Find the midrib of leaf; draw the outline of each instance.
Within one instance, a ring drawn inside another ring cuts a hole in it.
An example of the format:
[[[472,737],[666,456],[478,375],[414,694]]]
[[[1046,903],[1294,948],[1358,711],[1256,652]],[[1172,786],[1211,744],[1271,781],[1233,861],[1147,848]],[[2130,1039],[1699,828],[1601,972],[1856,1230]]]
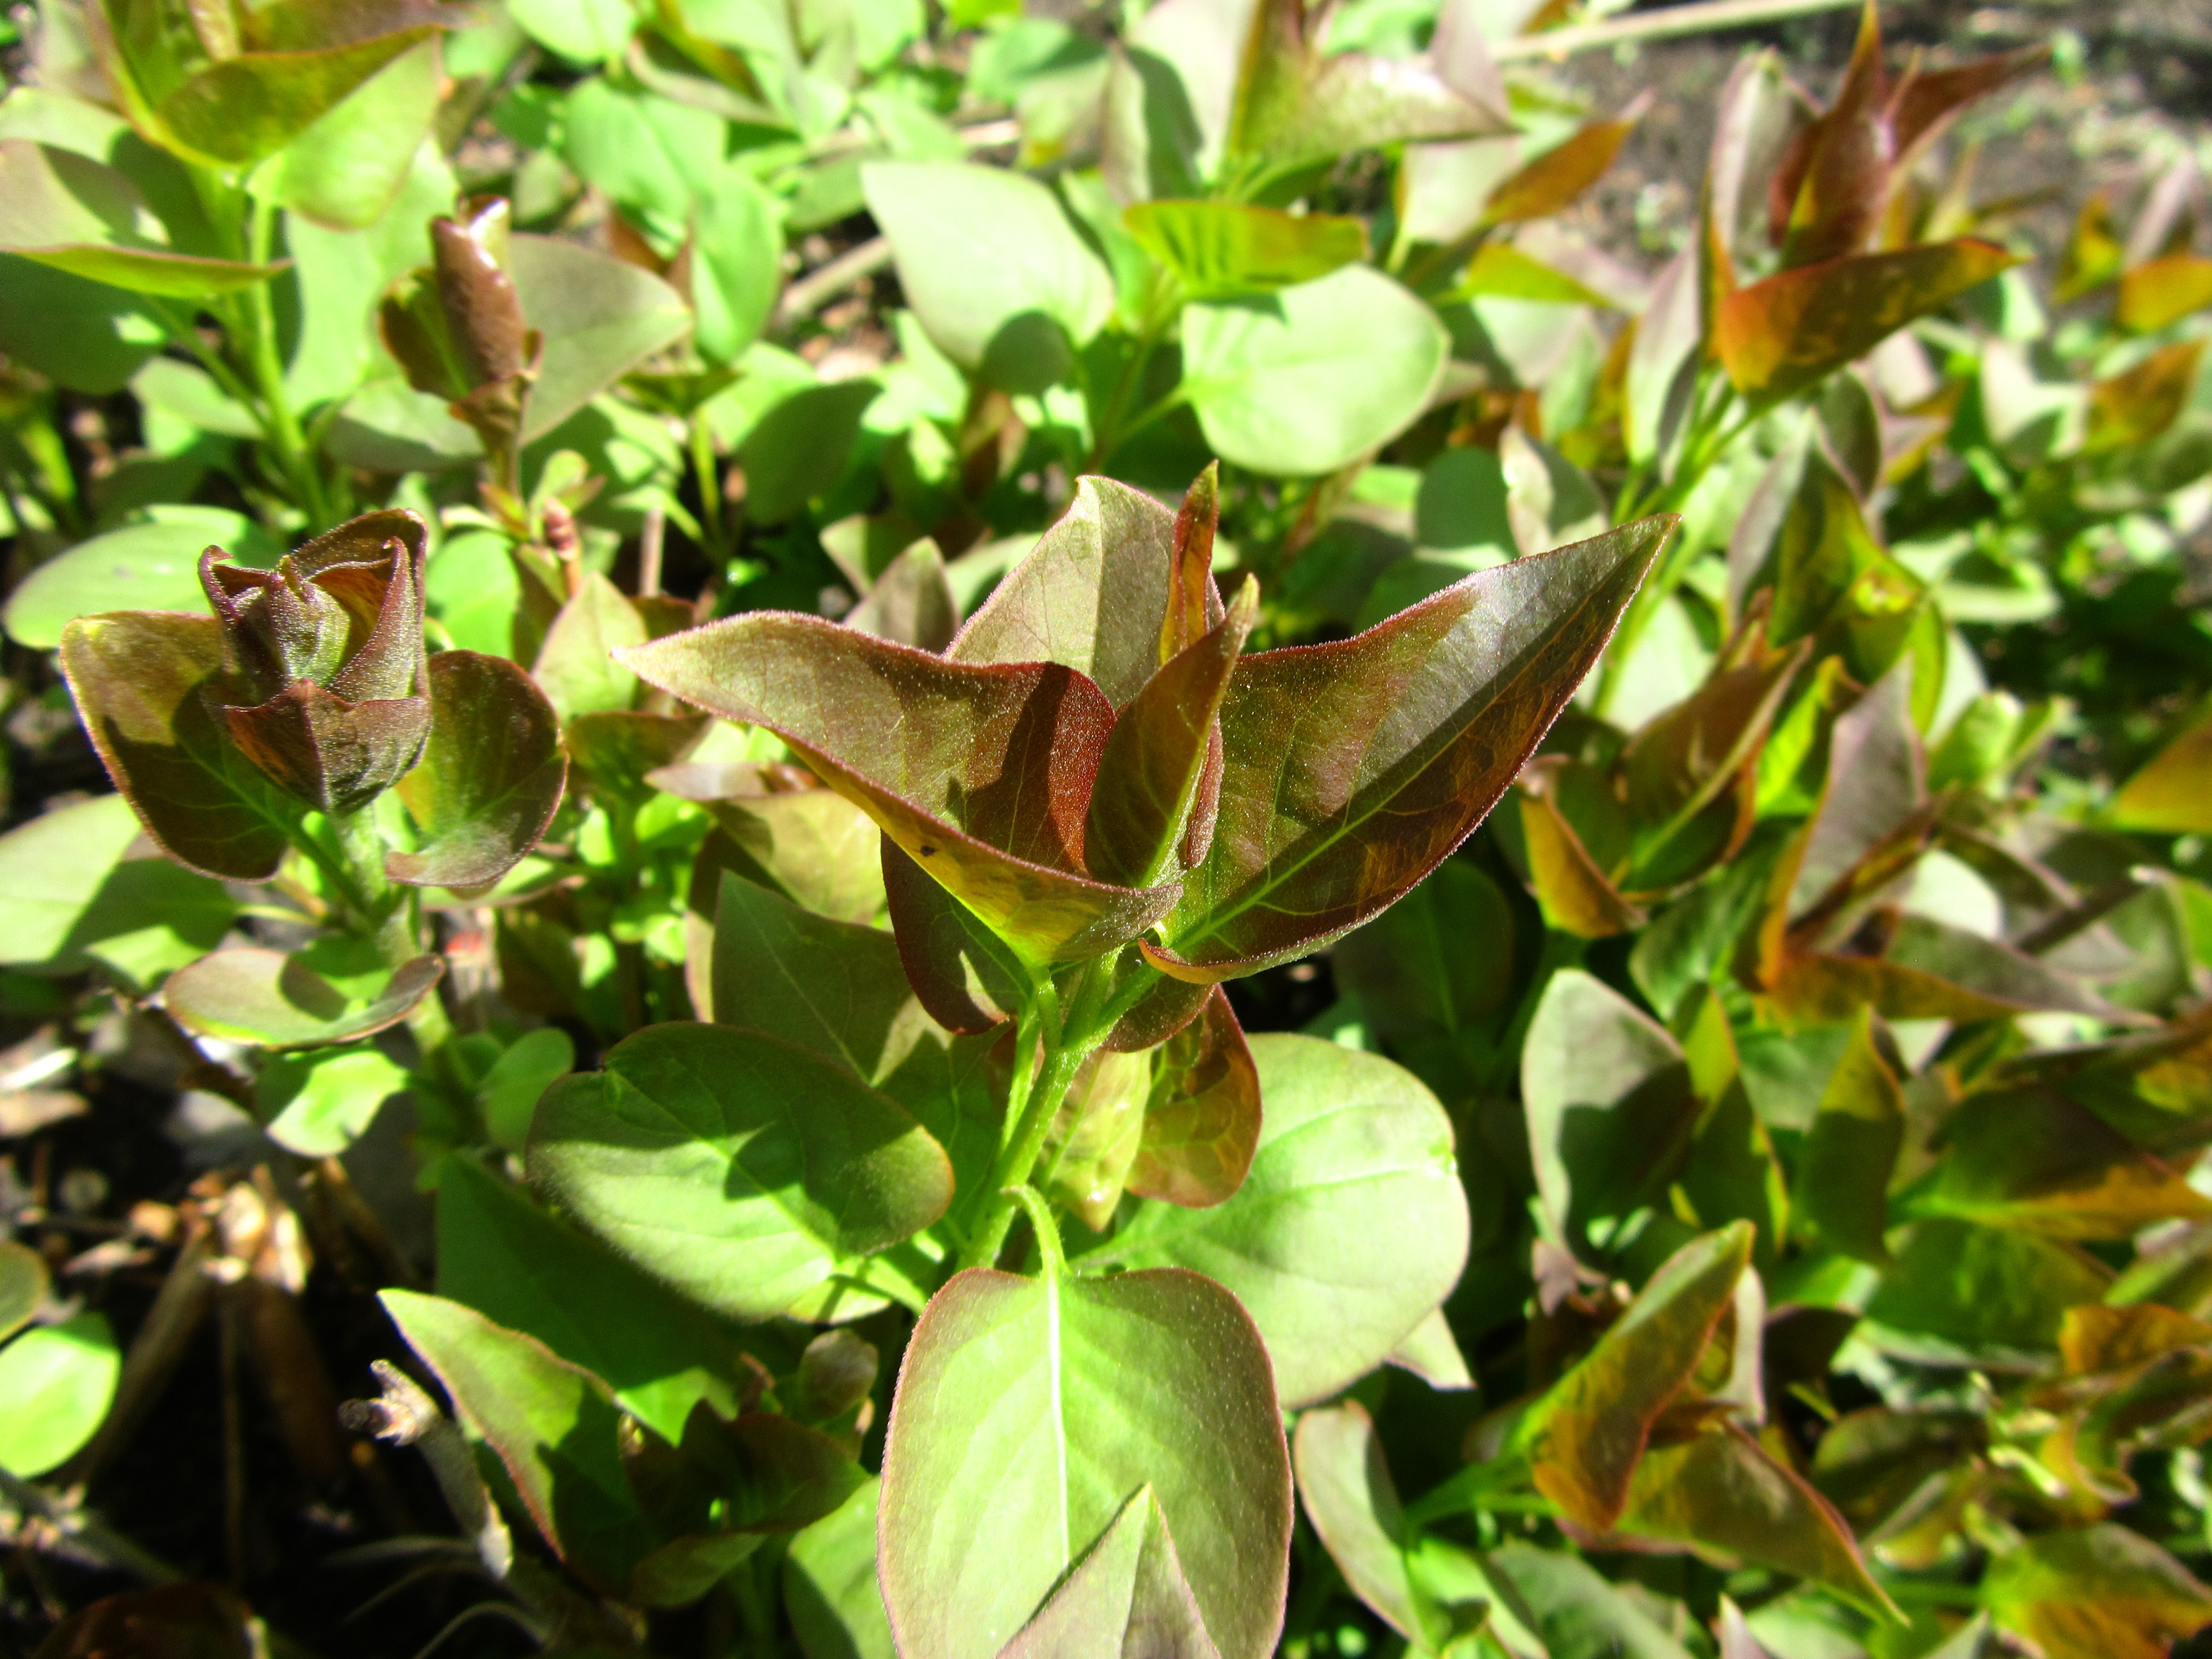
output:
[[[744,1146],[769,1126],[762,1123],[744,1131],[730,1123],[714,1091],[701,1081],[700,1086],[709,1100],[714,1101],[724,1124],[730,1148],[725,1155],[710,1139],[629,1079],[623,1077],[622,1084],[679,1132],[684,1139],[709,1147],[727,1169],[740,1172],[754,1197],[767,1203],[785,1218],[791,1231],[807,1240],[834,1263],[842,1257],[832,1241],[823,1237],[774,1189],[763,1186],[741,1160]],[[674,1225],[657,1226],[650,1223],[631,1223],[658,1231],[665,1231],[687,1237],[699,1237],[695,1230]],[[685,1069],[696,1079],[702,1075],[685,1060]]]
[[[1525,665],[1502,684],[1483,704],[1455,725],[1450,736],[1434,744],[1429,755],[1397,787],[1382,794],[1355,817],[1349,805],[1340,816],[1334,833],[1319,836],[1310,848],[1276,874],[1273,858],[1240,899],[1229,908],[1208,915],[1204,931],[1170,941],[1178,951],[1215,936],[1226,923],[1257,907],[1271,893],[1287,884],[1298,872],[1346,839],[1435,766],[1486,709],[1502,702],[1506,693],[1528,678],[1532,669]],[[1547,643],[1591,606],[1595,592],[1554,624],[1544,643]],[[1456,629],[1456,624],[1439,639],[1429,654],[1431,659],[1447,644]],[[1281,795],[1279,783],[1270,801],[1270,823],[1273,822]],[[1527,747],[1531,752],[1545,734],[1542,729],[1533,733]],[[1377,719],[1365,742],[1370,744],[1385,720]],[[1288,769],[1289,744],[1283,747],[1283,767]]]

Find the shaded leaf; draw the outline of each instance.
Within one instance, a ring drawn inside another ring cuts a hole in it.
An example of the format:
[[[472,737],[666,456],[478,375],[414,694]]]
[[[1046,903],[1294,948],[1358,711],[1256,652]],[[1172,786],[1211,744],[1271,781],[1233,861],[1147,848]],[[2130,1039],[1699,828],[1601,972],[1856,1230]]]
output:
[[[1887,1188],[1905,1135],[1904,1106],[1896,1076],[1875,1042],[1870,1011],[1862,1009],[1854,1022],[1851,1038],[1820,1097],[1819,1110],[1801,1154],[1794,1195],[1801,1212],[1824,1243],[1858,1259],[1879,1264],[1887,1262]]]
[[[863,1256],[900,1242],[941,1216],[951,1197],[952,1174],[944,1150],[896,1103],[861,1085],[841,1067],[776,1038],[713,1026],[666,1024],[632,1035],[609,1052],[605,1071],[565,1077],[546,1093],[533,1124],[529,1159],[532,1177],[571,1216],[662,1279],[708,1306],[744,1319],[787,1313],[817,1317],[854,1295],[847,1282]]]
[[[1158,1071],[1126,1184],[1139,1195],[1188,1206],[1221,1203],[1239,1190],[1250,1167],[1262,1130],[1261,1087],[1253,1055],[1224,992],[1217,986],[1209,991],[1198,1018],[1167,1041],[1158,1059]]]
[[[877,1575],[877,1514],[880,1480],[872,1476],[836,1512],[812,1524],[793,1538],[782,1572],[784,1605],[806,1659],[896,1659]]]
[[[1994,1556],[1980,1589],[1981,1601],[2002,1627],[2037,1644],[2049,1659],[2160,1659],[2175,1640],[2189,1637],[2212,1620],[2212,1594],[2182,1564],[2137,1532],[2106,1523],[2040,1534]]]
[[[43,1255],[27,1247],[10,1240],[0,1240],[0,1341],[3,1341],[30,1319],[46,1298],[51,1282]]]
[[[526,673],[508,660],[465,650],[430,655],[426,665],[432,725],[421,761],[394,786],[422,840],[416,852],[387,852],[385,868],[390,878],[410,884],[471,888],[497,880],[538,842],[560,803],[567,770],[551,708]]]
[[[925,538],[903,550],[882,572],[861,599],[843,619],[846,625],[866,633],[933,653],[943,652],[952,641],[960,621],[957,604],[946,577],[945,562],[934,542]]]
[[[679,337],[690,323],[690,314],[673,289],[653,273],[570,240],[517,234],[509,241],[507,258],[514,286],[532,328],[542,337],[543,351],[531,389],[522,436],[526,442],[550,432],[642,360]]]
[[[1264,1336],[1284,1402],[1295,1407],[1328,1398],[1384,1360],[1448,1295],[1465,1262],[1468,1225],[1466,1196],[1457,1176],[1449,1121],[1423,1085],[1392,1062],[1309,1037],[1273,1034],[1250,1042],[1266,1112],[1249,1174],[1230,1199],[1206,1209],[1148,1203],[1085,1261],[1135,1268],[1173,1266],[1196,1268],[1233,1291]]]
[[[252,946],[215,952],[171,975],[163,990],[163,1003],[173,1018],[195,1033],[276,1050],[351,1042],[399,1023],[436,988],[444,973],[444,961],[435,955],[417,956],[391,973],[388,981],[368,994],[354,994],[315,970],[304,957]]]
[[[1292,1446],[1299,1492],[1312,1526],[1354,1594],[1398,1633],[1418,1641],[1425,1632],[1403,1550],[1403,1519],[1400,1502],[1369,1413],[1357,1400],[1301,1413]]]
[[[1497,1574],[1526,1602],[1549,1659],[1686,1659],[1688,1650],[1644,1612],[1640,1600],[1633,1600],[1579,1557],[1516,1541],[1504,1543],[1486,1558]]]
[[[778,1037],[838,1065],[863,1084],[878,1085],[903,1059],[923,1033],[893,939],[880,930],[815,915],[764,888],[726,872],[721,878],[714,939],[713,1016],[716,1023]]]
[[[1130,1273],[1106,1279],[1060,1278],[1029,1279],[987,1269],[961,1273],[933,1297],[905,1351],[886,1443],[880,1522],[882,1588],[902,1654],[911,1659],[997,1655],[1110,1527],[1136,1488],[1150,1486],[1206,1631],[1227,1659],[1265,1659],[1281,1626],[1291,1510],[1290,1469],[1266,1352],[1235,1297],[1196,1273],[1176,1270]],[[994,1471],[988,1483],[971,1479],[977,1466]]]
[[[1216,833],[1206,860],[1185,879],[1182,896],[1163,929],[1168,951],[1147,954],[1179,978],[1231,978],[1310,951],[1384,908],[1431,871],[1495,803],[1595,659],[1674,521],[1653,519],[1568,548],[1478,573],[1351,641],[1251,654],[1241,659],[1221,714],[1225,762]]]
[[[1625,899],[1592,856],[1553,799],[1551,771],[1540,761],[1522,770],[1517,801],[1522,838],[1530,882],[1547,927],[1583,939],[1605,938],[1640,927],[1647,918],[1639,908]]]
[[[890,837],[879,832],[881,868],[891,924],[906,978],[930,1017],[950,1030],[969,1036],[987,1032],[1015,1015],[1027,994],[1028,972],[1017,957],[977,917],[904,853]]]
[[[1687,1383],[1723,1313],[1731,1306],[1753,1242],[1753,1228],[1741,1222],[1691,1242],[1669,1257],[1596,1344],[1524,1417],[1516,1432],[1516,1445],[1528,1456],[1536,1487],[1577,1524],[1598,1534],[1613,1529],[1630,1500],[1632,1480],[1656,1419]]]
[[[227,548],[234,562],[259,568],[273,567],[283,548],[268,532],[240,514],[216,508],[168,507],[151,522],[130,526],[88,538],[30,571],[9,596],[5,614],[7,632],[20,644],[43,650],[58,646],[65,624],[72,618],[118,609],[201,611],[206,604],[197,571],[200,552],[211,542]]]
[[[1798,267],[1731,291],[1719,304],[1712,326],[1712,347],[1736,389],[1756,405],[1768,405],[1816,383],[1827,374],[1863,355],[1899,327],[1938,308],[2016,262],[2014,255],[1988,242],[1964,239],[1886,252],[1844,256]]]
[[[219,884],[157,855],[130,857],[142,828],[123,796],[106,795],[57,808],[29,820],[0,837],[0,962],[56,974],[80,971],[95,958],[143,985],[216,948],[237,915],[239,906]]]
[[[1866,1309],[1869,1337],[1881,1347],[1948,1364],[1979,1364],[2033,1369],[2056,1346],[2063,1310],[2075,1304],[2101,1300],[2110,1272],[2078,1249],[2030,1234],[1945,1218],[1914,1223]]]

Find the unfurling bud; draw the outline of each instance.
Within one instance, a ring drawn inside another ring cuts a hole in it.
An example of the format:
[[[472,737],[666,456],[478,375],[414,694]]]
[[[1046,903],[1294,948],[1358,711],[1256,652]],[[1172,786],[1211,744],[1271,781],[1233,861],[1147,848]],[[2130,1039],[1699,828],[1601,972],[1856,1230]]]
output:
[[[410,511],[383,511],[356,519],[285,556],[271,572],[220,563],[221,549],[206,549],[199,565],[203,586],[222,628],[229,667],[259,703],[219,708],[230,738],[258,768],[287,790],[325,811],[352,811],[412,768],[429,730],[430,708],[423,681],[423,523]]]
[[[472,198],[466,204],[465,219],[436,218],[430,225],[434,264],[402,276],[380,304],[378,321],[386,344],[416,389],[447,398],[454,416],[475,429],[498,471],[507,471],[520,443],[525,400],[537,367],[539,337],[528,329],[520,299],[505,264],[510,207],[502,198]]]

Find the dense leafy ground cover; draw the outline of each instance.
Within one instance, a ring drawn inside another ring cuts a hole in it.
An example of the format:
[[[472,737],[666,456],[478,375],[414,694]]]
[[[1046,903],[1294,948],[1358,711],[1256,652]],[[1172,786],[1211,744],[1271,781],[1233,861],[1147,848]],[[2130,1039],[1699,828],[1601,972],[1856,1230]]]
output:
[[[512,0],[461,11],[414,0],[52,0],[21,18],[0,124],[0,528],[9,537],[8,813],[0,867],[0,1641],[52,1654],[1320,1655],[1779,1659],[2158,1656],[2212,1621],[2212,1184],[2195,1166],[2212,1133],[2212,234],[2189,129],[2139,124],[2127,167],[2052,199],[2022,183],[2018,137],[2081,118],[2083,35],[1978,57],[1887,48],[1871,9],[1826,70],[1734,46],[1692,118],[1633,94],[1637,59],[1579,77],[1556,59],[1601,17],[1494,0],[1180,0],[1065,17],[978,0]]]

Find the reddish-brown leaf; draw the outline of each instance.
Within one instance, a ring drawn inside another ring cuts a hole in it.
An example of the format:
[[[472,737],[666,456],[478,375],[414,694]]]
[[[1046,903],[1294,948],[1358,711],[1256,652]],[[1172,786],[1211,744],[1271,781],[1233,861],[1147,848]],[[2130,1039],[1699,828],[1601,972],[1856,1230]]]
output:
[[[1200,1018],[1169,1041],[1158,1060],[1158,1077],[1126,1185],[1141,1195],[1194,1208],[1220,1203],[1236,1193],[1249,1168],[1261,1127],[1261,1097],[1256,1066],[1225,993],[1217,985],[1206,996]]]

